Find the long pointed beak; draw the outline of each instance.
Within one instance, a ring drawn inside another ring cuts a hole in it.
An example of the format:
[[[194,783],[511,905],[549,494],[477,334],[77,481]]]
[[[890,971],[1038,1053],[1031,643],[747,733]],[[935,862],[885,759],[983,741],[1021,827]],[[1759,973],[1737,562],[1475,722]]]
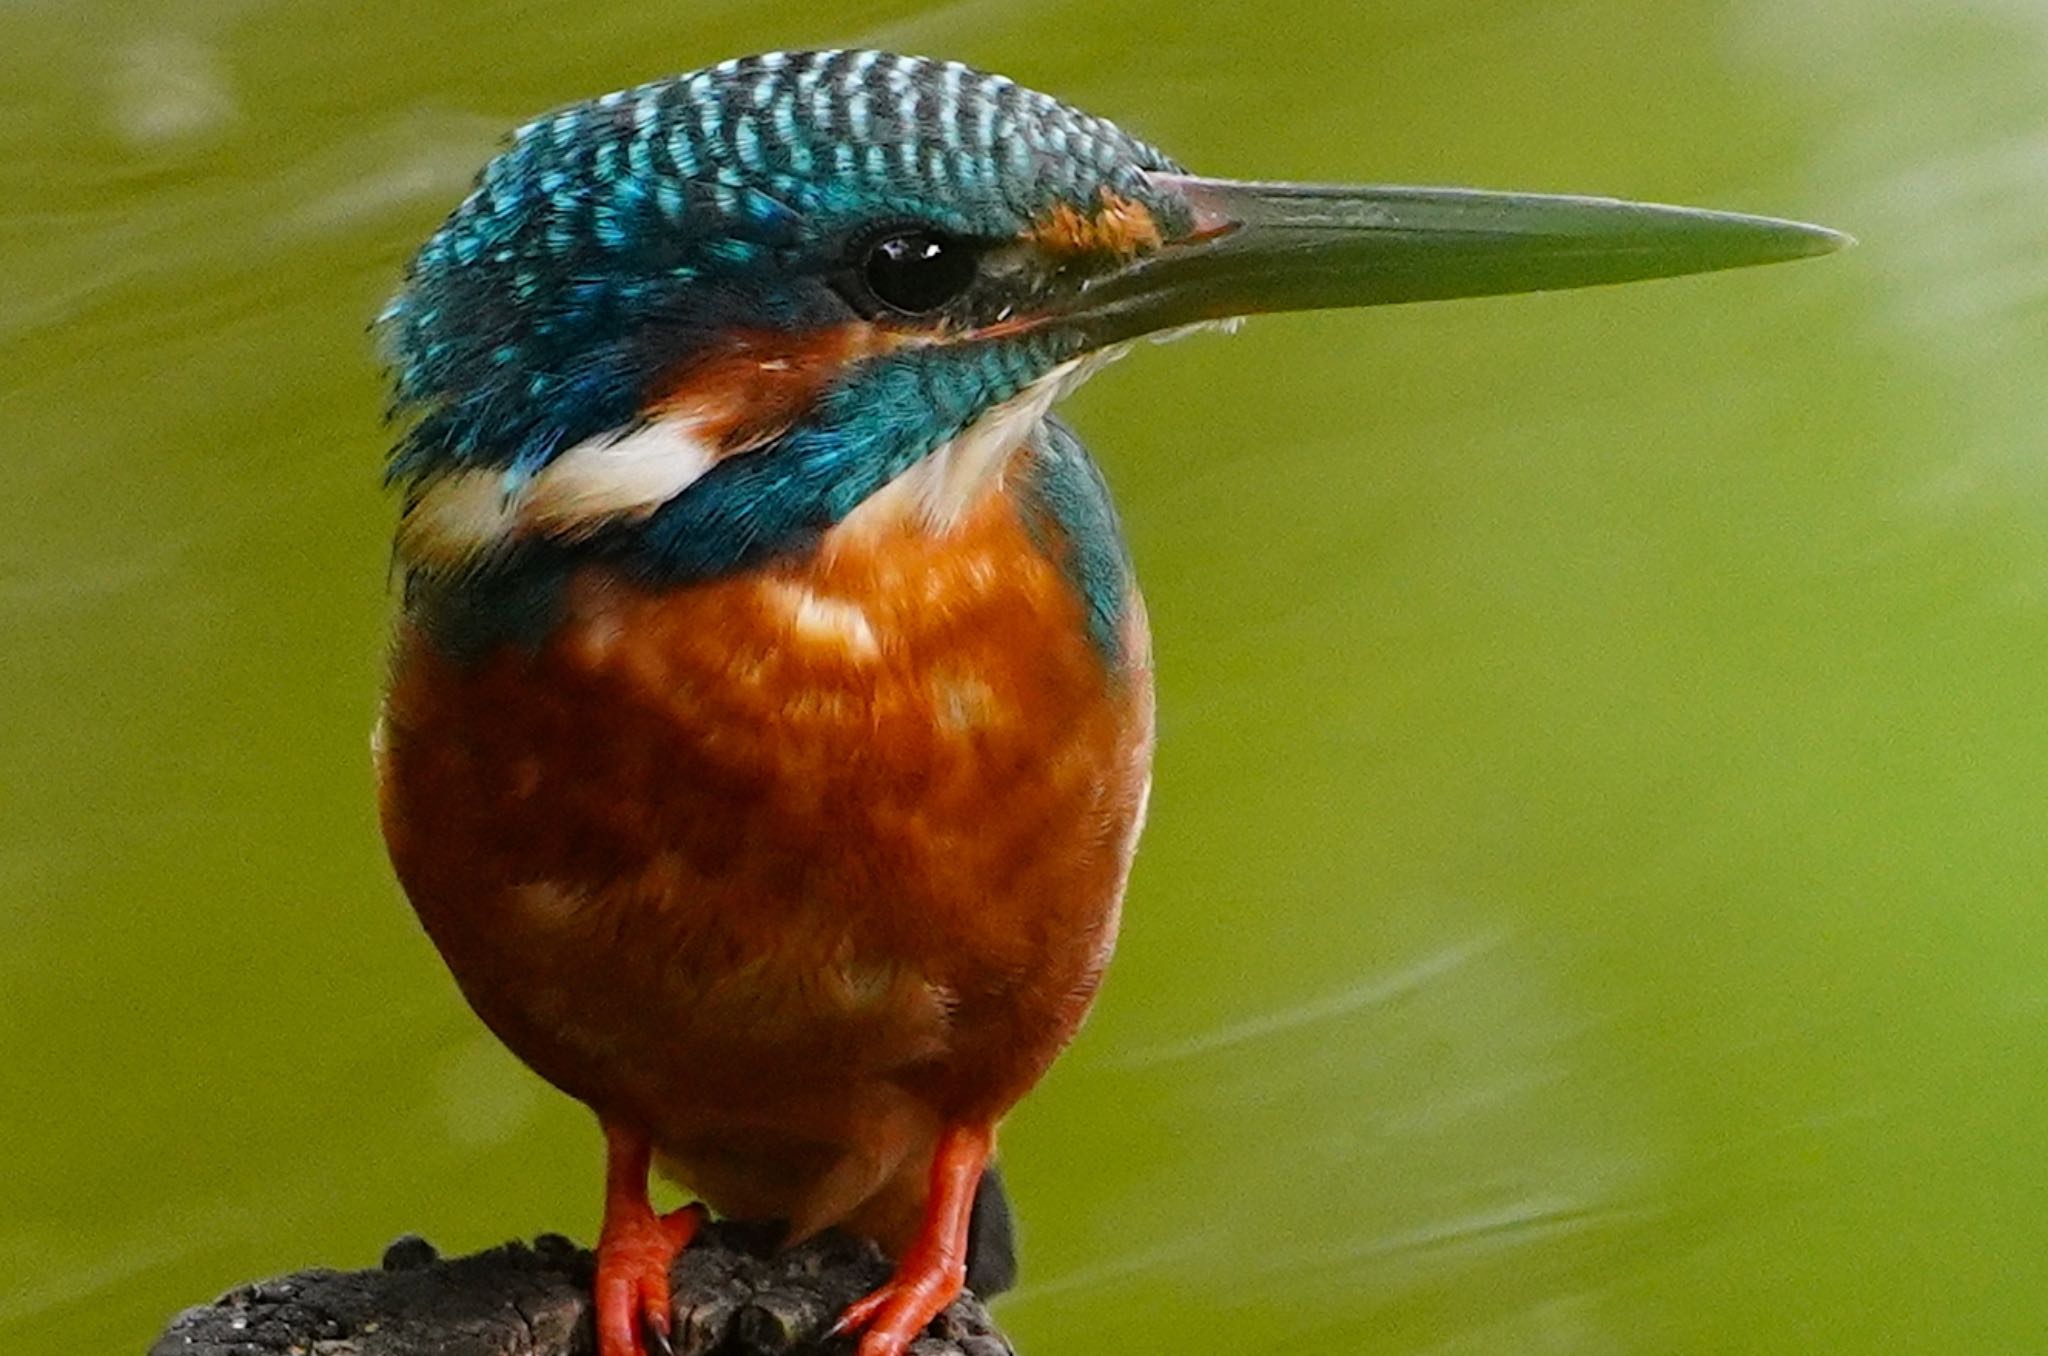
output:
[[[1591,286],[1736,268],[1829,253],[1853,243],[1850,237],[1822,227],[1772,218],[1588,197],[1434,188],[1257,183],[1151,173],[1153,186],[1184,198],[1194,218],[1191,234],[1094,281],[1077,296],[1072,316],[1097,343],[1115,342],[1162,329],[1263,312],[1364,306]]]

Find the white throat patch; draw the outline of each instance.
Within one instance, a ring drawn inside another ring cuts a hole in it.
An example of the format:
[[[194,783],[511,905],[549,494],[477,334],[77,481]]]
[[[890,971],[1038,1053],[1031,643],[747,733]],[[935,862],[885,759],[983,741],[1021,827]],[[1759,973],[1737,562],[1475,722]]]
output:
[[[626,431],[603,433],[572,446],[524,483],[510,482],[501,467],[451,471],[426,482],[400,525],[396,541],[400,559],[411,568],[456,571],[486,559],[519,540],[544,537],[572,541],[612,523],[644,518],[689,488],[727,455],[744,454],[742,449],[721,448],[712,432],[713,421],[696,408],[669,411]],[[930,531],[949,531],[993,486],[1011,455],[1058,400],[1128,349],[1119,344],[1061,364],[1016,395],[986,410],[977,420],[871,495],[841,525],[853,532],[914,517]]]
[[[865,529],[915,518],[931,531],[947,532],[991,489],[1010,457],[1054,404],[1104,366],[1125,354],[1128,346],[1116,345],[1061,364],[1008,400],[987,409],[977,420],[875,492],[851,513],[841,526],[856,535]]]

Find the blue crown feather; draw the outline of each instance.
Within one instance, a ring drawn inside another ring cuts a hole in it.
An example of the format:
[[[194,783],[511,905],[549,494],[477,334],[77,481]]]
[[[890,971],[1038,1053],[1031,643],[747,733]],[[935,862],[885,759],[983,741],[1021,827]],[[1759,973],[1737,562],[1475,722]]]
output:
[[[783,286],[791,270],[832,268],[848,233],[878,219],[907,218],[959,235],[1006,239],[1062,201],[1085,210],[1104,191],[1155,202],[1141,171],[1178,169],[1167,157],[1108,123],[1005,79],[953,63],[867,51],[764,53],[569,106],[524,125],[481,173],[473,191],[420,250],[379,324],[394,373],[395,413],[414,420],[394,449],[388,475],[405,483],[455,466],[504,466],[512,485],[582,439],[631,423],[664,373],[737,320],[794,329],[847,318],[830,289]]]

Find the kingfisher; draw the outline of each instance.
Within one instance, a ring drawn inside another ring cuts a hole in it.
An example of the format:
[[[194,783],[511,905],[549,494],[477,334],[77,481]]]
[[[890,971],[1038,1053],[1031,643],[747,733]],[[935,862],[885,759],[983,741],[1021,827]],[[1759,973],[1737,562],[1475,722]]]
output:
[[[1792,221],[1584,197],[1207,179],[1101,118],[967,65],[867,50],[758,54],[567,106],[519,127],[420,251],[379,322],[401,429],[387,471],[403,502],[394,551],[403,599],[376,745],[382,826],[400,882],[470,1005],[519,1059],[596,1113],[607,1153],[593,1298],[600,1356],[643,1356],[669,1348],[669,1267],[708,1214],[782,1221],[792,1242],[836,1226],[880,1245],[894,1274],[838,1319],[863,1356],[898,1356],[967,1284],[996,1289],[1011,1270],[1009,1210],[990,1166],[1000,1122],[1075,1035],[1104,975],[1149,791],[1155,708],[1148,622],[1103,476],[1052,405],[1133,343],[1274,312],[1576,287],[1761,264],[1831,251],[1846,237]],[[696,1202],[661,1213],[648,1195],[657,1168]]]

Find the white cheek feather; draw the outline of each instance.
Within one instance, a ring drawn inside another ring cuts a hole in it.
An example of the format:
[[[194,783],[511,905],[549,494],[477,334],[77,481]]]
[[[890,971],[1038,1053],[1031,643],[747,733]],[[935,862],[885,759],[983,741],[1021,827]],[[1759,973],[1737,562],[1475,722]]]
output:
[[[644,517],[686,490],[717,463],[724,451],[707,432],[708,419],[701,410],[674,411],[623,433],[609,432],[582,441],[558,456],[529,481],[508,491],[503,469],[480,468],[450,472],[426,484],[399,528],[399,555],[408,565],[458,570],[524,537],[578,538],[618,520]],[[1015,450],[1058,400],[1129,348],[1117,344],[1060,365],[1010,399],[996,405],[870,497],[842,525],[850,534],[915,517],[930,531],[947,532],[988,492]],[[1206,323],[1171,333],[1175,336],[1211,326]]]
[[[479,468],[449,473],[430,482],[407,513],[398,533],[398,552],[409,564],[456,568],[527,536],[575,538],[613,521],[645,516],[682,492],[717,464],[719,453],[698,416],[671,413],[622,434],[606,433],[580,442],[558,456],[528,482],[508,492],[503,469]]]
[[[487,552],[510,537],[516,514],[516,499],[504,491],[504,472],[492,470],[468,470],[440,476],[430,483],[407,510],[397,531],[396,548],[399,558],[410,566],[458,567]]]
[[[710,470],[718,459],[715,447],[702,435],[702,420],[671,415],[649,423],[621,437],[600,436],[575,445],[555,459],[530,485],[519,514],[521,528],[545,535],[578,535],[616,518],[644,516],[676,496]]]

